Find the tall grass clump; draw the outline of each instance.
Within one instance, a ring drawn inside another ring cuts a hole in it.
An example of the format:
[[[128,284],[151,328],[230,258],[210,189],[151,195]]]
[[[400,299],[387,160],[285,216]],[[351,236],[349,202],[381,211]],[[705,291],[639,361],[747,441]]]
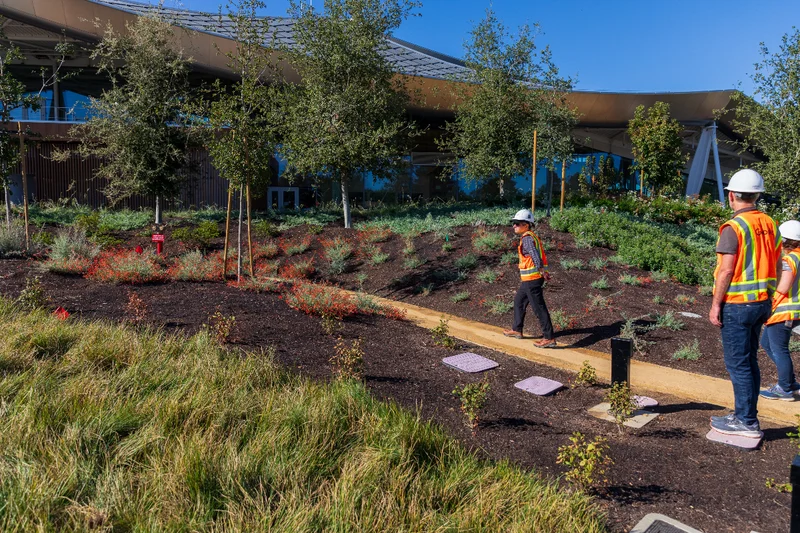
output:
[[[15,221],[8,227],[4,224],[0,224],[0,257],[11,257],[24,255],[26,253],[25,238],[25,231],[24,226]]]
[[[377,401],[358,381],[313,382],[282,370],[272,362],[273,350],[249,355],[224,349],[203,332],[189,338],[107,324],[61,321],[40,310],[26,315],[4,300],[0,301],[0,404],[4,410],[0,422],[0,495],[0,531],[9,532],[44,530],[217,531],[470,531],[605,532],[603,517],[584,494],[560,491],[556,484],[506,462],[491,463],[464,449],[436,426],[390,402]]]
[[[84,229],[75,227],[68,227],[59,230],[52,243],[48,259],[44,264],[45,268],[52,272],[62,273],[83,274],[89,269],[93,260],[100,253],[100,247],[89,240]]]

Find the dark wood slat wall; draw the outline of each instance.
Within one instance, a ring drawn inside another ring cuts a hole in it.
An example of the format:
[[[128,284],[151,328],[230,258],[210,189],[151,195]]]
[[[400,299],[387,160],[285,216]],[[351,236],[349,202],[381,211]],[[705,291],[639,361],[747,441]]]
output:
[[[65,150],[76,147],[73,143],[56,141],[41,141],[29,144],[26,157],[27,161],[27,171],[34,181],[36,189],[35,200],[59,202],[66,198],[74,198],[78,203],[96,208],[108,207],[109,203],[102,191],[107,184],[107,180],[97,178],[93,175],[100,165],[100,160],[94,156],[84,160],[78,156],[72,156],[64,162],[53,161],[52,155],[55,150]],[[211,163],[208,153],[201,149],[195,149],[190,152],[190,158],[193,164],[192,178],[177,199],[166,203],[165,208],[199,208],[211,206],[224,207],[227,201],[227,180],[222,179]],[[116,203],[116,207],[126,207],[131,209],[154,208],[155,200],[153,196],[135,195]],[[16,173],[21,172],[17,166]]]

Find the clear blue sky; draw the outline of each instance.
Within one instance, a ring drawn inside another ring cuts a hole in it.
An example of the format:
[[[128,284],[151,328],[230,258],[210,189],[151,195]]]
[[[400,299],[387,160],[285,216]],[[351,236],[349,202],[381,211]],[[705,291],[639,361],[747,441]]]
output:
[[[578,89],[617,91],[690,91],[734,88],[740,81],[744,90],[749,93],[751,88],[748,76],[759,57],[759,43],[763,41],[772,50],[777,49],[781,36],[800,23],[800,0],[768,0],[754,1],[732,0],[548,0],[494,0],[493,5],[500,19],[512,30],[522,23],[540,23],[542,33],[539,43],[550,45],[556,62],[563,74],[576,77]],[[428,0],[419,11],[420,16],[407,20],[395,35],[400,38],[454,57],[462,57],[464,42],[472,25],[484,15],[491,0]],[[217,12],[221,0],[166,0],[169,8],[178,4],[187,9]],[[268,0],[264,15],[285,16],[289,0]],[[323,5],[323,0],[314,0],[314,4]]]

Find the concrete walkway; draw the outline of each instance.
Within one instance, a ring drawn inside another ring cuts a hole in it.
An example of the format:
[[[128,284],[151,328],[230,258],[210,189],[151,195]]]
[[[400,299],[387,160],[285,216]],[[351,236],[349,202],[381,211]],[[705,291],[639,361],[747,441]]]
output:
[[[503,336],[501,328],[465,319],[403,302],[375,297],[379,302],[405,310],[410,321],[427,330],[437,326],[442,318],[448,320],[450,333],[455,338],[545,365],[575,372],[587,361],[596,369],[599,379],[610,381],[610,355],[595,351],[559,345],[557,349],[541,349],[534,347],[531,339],[516,339]],[[701,375],[636,360],[632,360],[630,374],[632,391],[641,394],[666,394],[697,402],[711,403],[733,410],[733,394],[730,380]],[[800,414],[800,402],[771,401],[761,399],[758,404],[759,418],[783,425],[798,426],[796,416]]]

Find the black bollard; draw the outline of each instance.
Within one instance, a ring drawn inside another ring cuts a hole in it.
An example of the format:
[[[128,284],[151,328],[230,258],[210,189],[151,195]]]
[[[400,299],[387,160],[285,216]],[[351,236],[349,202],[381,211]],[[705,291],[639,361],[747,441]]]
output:
[[[633,351],[633,343],[631,339],[625,338],[615,337],[611,339],[611,383],[627,382],[630,386],[630,362]]]
[[[790,474],[790,480],[792,487],[791,520],[790,527],[790,533],[800,533],[800,454],[797,454],[792,462]]]

